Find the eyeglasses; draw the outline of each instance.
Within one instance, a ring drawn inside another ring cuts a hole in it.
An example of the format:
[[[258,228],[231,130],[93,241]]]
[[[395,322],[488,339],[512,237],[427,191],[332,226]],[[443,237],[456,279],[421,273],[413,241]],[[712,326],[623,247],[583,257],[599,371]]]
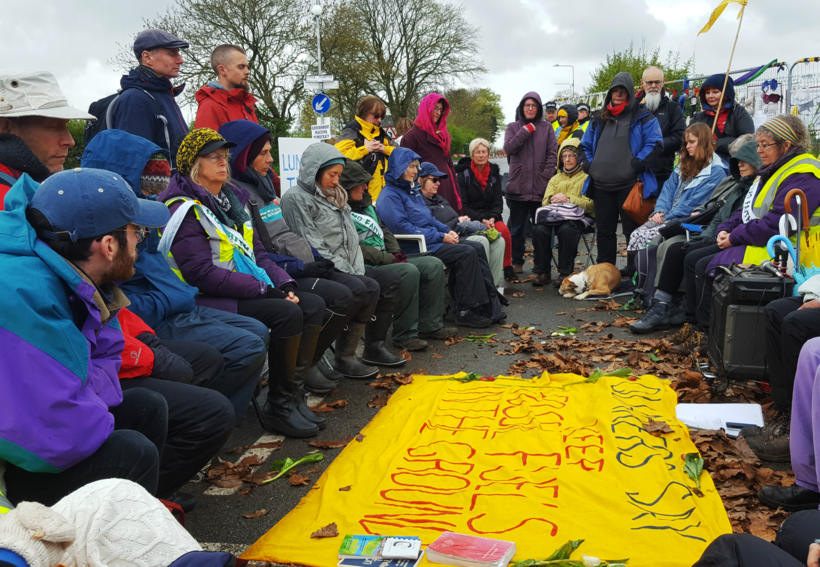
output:
[[[384,118],[384,115],[376,113],[372,113],[374,114],[371,114],[374,119],[380,119]]]
[[[664,81],[662,80],[658,81],[644,81],[646,85],[651,86],[658,86],[662,85]]]
[[[523,108],[528,109],[536,109],[540,106],[536,104],[525,104]]]
[[[435,112],[442,113],[443,111],[443,107],[441,106],[435,106],[433,110]]]
[[[135,232],[137,235],[137,244],[142,243],[146,239],[150,232],[149,228],[138,226],[138,229],[118,229],[113,232]]]
[[[441,183],[441,179],[437,178],[436,178],[429,180],[434,184],[439,184]]]
[[[775,143],[770,143],[766,144],[756,143],[755,147],[757,151],[765,150],[769,147],[778,145]]]
[[[209,161],[215,163],[222,161],[229,161],[230,153],[213,153],[206,155],[200,157]]]

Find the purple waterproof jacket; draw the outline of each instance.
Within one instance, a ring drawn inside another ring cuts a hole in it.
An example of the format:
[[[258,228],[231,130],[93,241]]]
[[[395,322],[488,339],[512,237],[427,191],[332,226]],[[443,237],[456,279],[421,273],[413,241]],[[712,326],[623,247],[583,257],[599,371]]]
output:
[[[504,141],[504,150],[508,154],[510,171],[505,194],[507,200],[536,202],[540,205],[549,180],[556,174],[558,145],[556,136],[552,125],[543,119],[543,107],[540,96],[534,92],[529,92],[522,98],[517,110],[518,120],[509,124],[506,129]],[[528,121],[524,119],[523,106],[526,99],[534,99],[538,104],[538,110],[535,118],[532,122],[536,129],[532,135],[524,126]]]
[[[252,275],[229,271],[213,264],[207,234],[191,209],[183,221],[171,246],[171,252],[186,282],[199,289],[200,293],[196,299],[197,304],[236,313],[238,299],[260,299],[266,297],[266,286]],[[168,188],[157,197],[162,203],[181,196],[197,200],[217,215],[217,210],[210,193],[188,177],[176,172],[172,177]],[[270,259],[256,232],[254,232],[254,251],[257,265],[265,270],[276,288],[290,283],[295,289],[297,283]],[[240,203],[245,206],[250,198],[248,190],[230,185]],[[179,202],[169,206],[172,215],[183,202]]]
[[[790,175],[780,182],[779,187],[770,189],[777,191],[770,211],[760,218],[744,224],[742,219],[743,205],[727,220],[718,226],[716,235],[723,231],[729,232],[732,246],[718,253],[710,262],[707,268],[707,274],[711,274],[718,265],[729,265],[733,262],[742,263],[747,245],[764,247],[772,236],[779,234],[779,225],[781,217],[785,214],[785,197],[791,189],[800,189],[805,193],[810,217],[820,205],[820,179],[809,173],[800,173]],[[794,158],[797,154],[792,154],[779,160],[766,172],[762,172],[759,186],[760,190],[765,184],[780,168],[783,164]],[[793,212],[796,205],[793,199]]]

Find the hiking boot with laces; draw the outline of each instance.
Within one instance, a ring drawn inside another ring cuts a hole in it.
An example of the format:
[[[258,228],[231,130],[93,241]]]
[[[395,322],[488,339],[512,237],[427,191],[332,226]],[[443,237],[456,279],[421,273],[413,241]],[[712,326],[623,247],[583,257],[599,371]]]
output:
[[[693,327],[689,326],[690,332],[688,337],[681,343],[673,346],[672,349],[677,352],[686,355],[694,354],[699,356],[705,353],[707,348],[707,339],[705,334],[695,330]]]
[[[686,312],[686,308],[684,302],[677,299],[676,301],[672,302],[669,309],[669,319],[670,325],[676,326],[685,324],[687,319]]]
[[[660,302],[655,302],[644,314],[640,320],[634,323],[629,327],[631,331],[639,334],[648,333],[657,330],[664,330],[670,328],[669,317],[669,308],[668,304]]]
[[[743,428],[740,433],[754,453],[762,460],[780,462],[790,462],[790,413],[781,412],[773,421],[763,427]]]
[[[686,342],[690,337],[696,331],[694,327],[688,323],[685,323],[677,333],[671,336],[667,340],[673,345],[680,345]]]
[[[539,287],[545,286],[550,283],[550,274],[536,274],[534,278],[531,282],[532,286]]]

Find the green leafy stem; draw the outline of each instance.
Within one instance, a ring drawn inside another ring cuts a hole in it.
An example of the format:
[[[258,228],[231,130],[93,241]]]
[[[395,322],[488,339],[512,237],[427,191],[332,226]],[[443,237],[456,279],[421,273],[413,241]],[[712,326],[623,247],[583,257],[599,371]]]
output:
[[[585,540],[570,540],[557,549],[552,555],[545,559],[529,559],[510,563],[514,567],[612,567],[625,566],[629,559],[603,560],[592,556],[582,555],[580,559],[570,559],[571,555]]]
[[[301,464],[321,461],[324,457],[324,455],[320,453],[314,453],[306,456],[300,459],[295,461],[289,457],[283,460],[276,461],[271,464],[270,469],[273,471],[278,471],[278,474],[272,478],[264,481],[262,485],[273,481],[285,475],[288,471]]]

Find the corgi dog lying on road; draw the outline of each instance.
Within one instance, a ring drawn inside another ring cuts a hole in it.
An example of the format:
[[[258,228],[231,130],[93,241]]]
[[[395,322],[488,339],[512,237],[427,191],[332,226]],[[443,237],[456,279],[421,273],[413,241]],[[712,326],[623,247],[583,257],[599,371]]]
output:
[[[611,263],[602,263],[591,266],[583,272],[572,274],[564,279],[560,286],[560,292],[564,298],[574,298],[581,301],[590,295],[598,295],[609,296],[621,285],[621,272]]]

